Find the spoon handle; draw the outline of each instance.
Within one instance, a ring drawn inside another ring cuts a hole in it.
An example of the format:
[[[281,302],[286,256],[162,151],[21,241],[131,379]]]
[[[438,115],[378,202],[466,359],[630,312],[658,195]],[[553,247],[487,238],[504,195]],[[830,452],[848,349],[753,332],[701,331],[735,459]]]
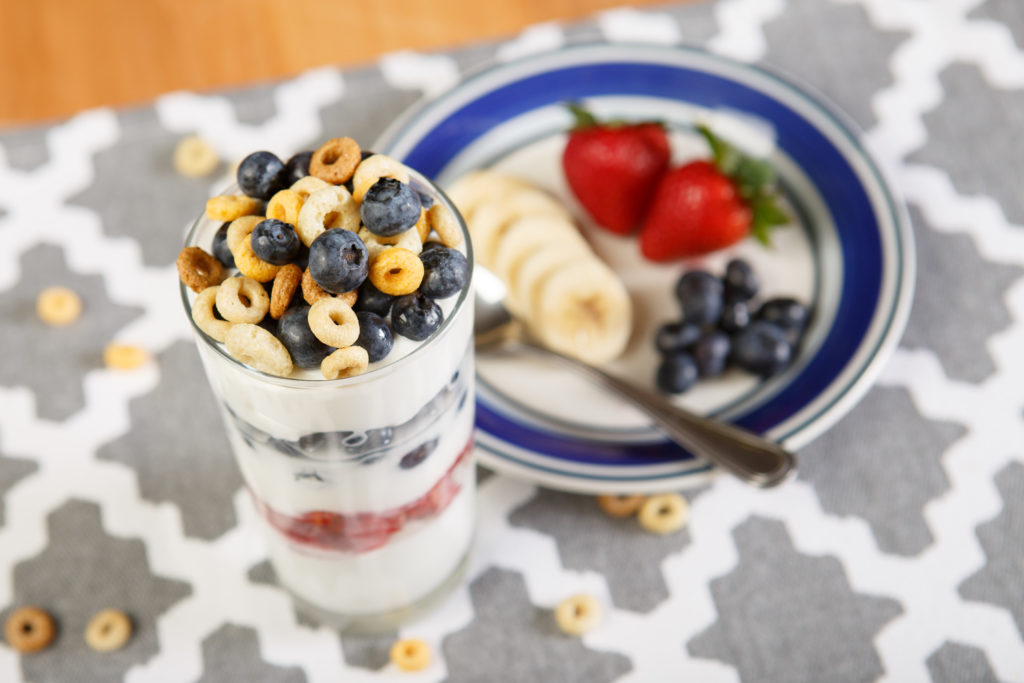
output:
[[[647,415],[672,440],[694,454],[722,467],[749,484],[764,488],[775,486],[785,480],[795,470],[796,460],[794,455],[777,444],[744,429],[716,420],[699,416],[675,406],[658,393],[622,380],[584,362],[524,341],[521,345],[530,351],[559,359],[567,366],[594,380],[607,389],[626,399]]]

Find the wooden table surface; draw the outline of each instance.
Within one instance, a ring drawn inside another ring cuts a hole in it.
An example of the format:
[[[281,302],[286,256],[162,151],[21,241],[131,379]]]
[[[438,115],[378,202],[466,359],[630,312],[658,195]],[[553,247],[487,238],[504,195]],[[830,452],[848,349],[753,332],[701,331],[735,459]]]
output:
[[[512,34],[534,22],[575,19],[620,4],[623,0],[494,0],[485,3],[462,0],[402,0],[358,2],[339,0],[0,0],[0,127],[46,121],[95,106],[134,104],[175,89],[207,90],[287,76],[318,65],[360,63],[390,51],[404,49],[427,50],[447,48]],[[656,5],[656,0],[633,0],[632,5]]]

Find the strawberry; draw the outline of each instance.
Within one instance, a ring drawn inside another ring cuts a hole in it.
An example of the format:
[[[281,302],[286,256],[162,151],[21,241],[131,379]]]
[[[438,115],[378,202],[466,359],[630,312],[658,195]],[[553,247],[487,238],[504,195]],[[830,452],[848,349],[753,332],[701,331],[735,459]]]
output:
[[[702,126],[697,128],[711,146],[714,162],[703,160],[693,161],[666,173],[659,182],[644,220],[640,236],[641,251],[646,258],[655,261],[666,261],[705,254],[731,245],[750,234],[767,246],[772,226],[788,223],[788,216],[776,205],[775,172],[766,162],[744,156]]]
[[[570,188],[585,210],[597,224],[617,234],[628,235],[638,224],[650,200],[658,179],[667,167],[670,155],[669,145],[664,129],[660,124],[650,122],[629,124],[620,122],[599,123],[591,113],[574,104],[568,104],[577,121],[562,155],[563,170]]]

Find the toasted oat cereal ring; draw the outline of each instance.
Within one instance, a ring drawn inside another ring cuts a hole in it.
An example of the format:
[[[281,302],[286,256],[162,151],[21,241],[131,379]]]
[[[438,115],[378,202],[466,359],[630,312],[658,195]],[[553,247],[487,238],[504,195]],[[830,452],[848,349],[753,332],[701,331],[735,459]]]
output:
[[[265,373],[285,377],[289,376],[293,370],[293,362],[286,348],[272,333],[257,325],[249,323],[239,323],[231,326],[225,337],[225,345],[229,353],[241,362]]]
[[[40,608],[31,606],[24,606],[15,610],[9,615],[5,625],[5,638],[9,646],[18,652],[25,653],[37,652],[47,647],[53,640],[56,634],[56,626],[50,614]]]
[[[73,323],[80,317],[82,310],[82,300],[74,291],[64,287],[52,286],[44,289],[37,297],[36,308],[38,317],[47,324],[54,326],[65,326]]]
[[[390,650],[390,659],[398,668],[404,671],[419,671],[427,667],[431,660],[431,652],[429,646],[423,640],[407,638],[399,640],[393,644]]]
[[[439,202],[436,202],[428,211],[428,215],[431,227],[437,234],[442,244],[448,247],[456,247],[462,242],[463,238],[462,231],[457,220],[450,210]]]
[[[117,650],[124,646],[132,634],[132,622],[127,615],[119,610],[107,608],[94,615],[89,622],[84,633],[85,640],[89,647],[98,652],[109,652]]]
[[[357,234],[367,248],[369,257],[371,261],[386,249],[393,246],[406,249],[418,255],[422,252],[422,244],[415,226],[394,236],[384,237],[376,235],[363,226],[359,230]]]
[[[225,320],[234,323],[259,323],[267,313],[270,303],[270,299],[262,285],[252,278],[235,276],[227,279],[221,284],[216,294],[216,304],[217,310]]]
[[[356,141],[349,137],[331,138],[314,152],[310,160],[309,169],[310,174],[329,183],[337,185],[347,182],[351,178],[361,160],[361,149]]]
[[[322,375],[327,379],[340,379],[355,376],[363,373],[368,366],[369,361],[368,352],[361,346],[348,346],[334,351],[322,360],[321,365]]]
[[[359,325],[357,317],[351,307],[339,298],[330,297],[320,299],[311,305],[308,315],[308,323],[313,334],[323,343],[336,348],[347,347],[355,343],[359,335]]]
[[[299,213],[304,203],[304,199],[298,192],[288,189],[278,191],[273,195],[267,204],[266,211],[266,217],[281,220],[291,224],[293,226],[297,224]]]
[[[566,599],[557,606],[554,613],[556,622],[560,629],[567,634],[576,636],[581,635],[593,629],[601,622],[602,610],[600,603],[593,596],[585,594],[579,594]]]
[[[281,267],[274,279],[270,299],[269,312],[272,318],[277,320],[285,313],[299,287],[304,275],[302,270],[295,263],[290,263]]]
[[[207,142],[195,135],[190,135],[181,139],[176,146],[173,155],[173,165],[177,172],[184,176],[192,178],[198,178],[206,176],[216,168],[220,161],[216,152]]]
[[[210,337],[219,342],[224,342],[227,332],[233,324],[217,318],[214,311],[215,302],[219,286],[213,286],[205,289],[197,296],[192,305],[192,318],[198,328]]]
[[[245,240],[254,230],[257,225],[266,218],[255,215],[241,217],[233,221],[229,226],[226,236],[226,243],[232,255],[237,255],[241,248],[242,244]]]
[[[424,276],[424,269],[423,264],[419,257],[411,251],[397,247],[391,247],[382,251],[370,262],[368,278],[377,289],[386,294],[397,296],[409,294],[417,290]]]
[[[210,286],[219,285],[226,276],[225,268],[218,259],[201,248],[196,246],[190,246],[182,249],[176,263],[179,277],[184,284],[197,293]]]
[[[105,346],[103,354],[104,362],[106,367],[115,370],[133,370],[138,368],[145,364],[149,360],[150,356],[149,352],[139,346],[112,343]]]
[[[388,156],[381,154],[374,154],[361,162],[356,168],[352,177],[353,189],[353,196],[356,202],[360,202],[367,191],[382,177],[390,177],[405,183],[409,182],[410,178],[408,169],[400,162]]]
[[[616,517],[626,517],[632,515],[638,510],[645,500],[645,496],[637,494],[633,495],[610,495],[599,495],[597,498],[598,505],[602,511],[611,516]]]
[[[274,279],[282,266],[271,264],[259,258],[251,247],[251,233],[242,242],[238,252],[234,254],[236,267],[244,276],[249,277],[261,283],[268,282]]]
[[[304,203],[311,194],[317,191],[331,186],[330,184],[312,175],[307,175],[297,181],[291,185],[290,189],[298,194]]]
[[[421,208],[420,218],[414,226],[418,234],[421,243],[426,242],[429,236],[431,228],[427,209]]]
[[[308,268],[302,273],[301,285],[302,295],[307,304],[312,305],[317,301],[324,298],[330,297],[331,293],[323,289],[313,278]]]
[[[654,533],[665,534],[679,530],[686,524],[688,517],[688,505],[686,501],[681,495],[674,493],[651,495],[640,507],[638,519],[643,528]]]
[[[333,295],[337,299],[341,301],[350,307],[353,307],[358,299],[358,290],[349,290],[351,291]]]
[[[324,231],[331,228],[342,228],[355,232],[359,229],[361,219],[359,208],[346,188],[339,186],[329,186],[311,193],[299,212],[295,229],[303,243],[308,247]]]
[[[212,220],[225,222],[234,220],[243,216],[248,216],[258,213],[262,207],[262,202],[257,199],[243,195],[222,195],[209,198],[206,203],[205,215]]]

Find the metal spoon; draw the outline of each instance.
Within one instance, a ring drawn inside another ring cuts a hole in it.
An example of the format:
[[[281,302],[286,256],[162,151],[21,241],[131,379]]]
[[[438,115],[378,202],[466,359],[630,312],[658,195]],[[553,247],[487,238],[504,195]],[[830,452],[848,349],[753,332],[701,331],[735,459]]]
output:
[[[505,307],[507,289],[500,279],[482,266],[476,265],[473,272],[475,325],[474,330],[476,350],[483,352],[500,349],[522,351],[557,359],[564,365],[627,400],[647,415],[673,441],[695,455],[706,459],[748,483],[761,488],[776,486],[795,471],[795,456],[777,444],[736,426],[697,415],[675,406],[659,394],[616,378],[595,367],[542,346],[530,338],[521,324],[513,318]]]

